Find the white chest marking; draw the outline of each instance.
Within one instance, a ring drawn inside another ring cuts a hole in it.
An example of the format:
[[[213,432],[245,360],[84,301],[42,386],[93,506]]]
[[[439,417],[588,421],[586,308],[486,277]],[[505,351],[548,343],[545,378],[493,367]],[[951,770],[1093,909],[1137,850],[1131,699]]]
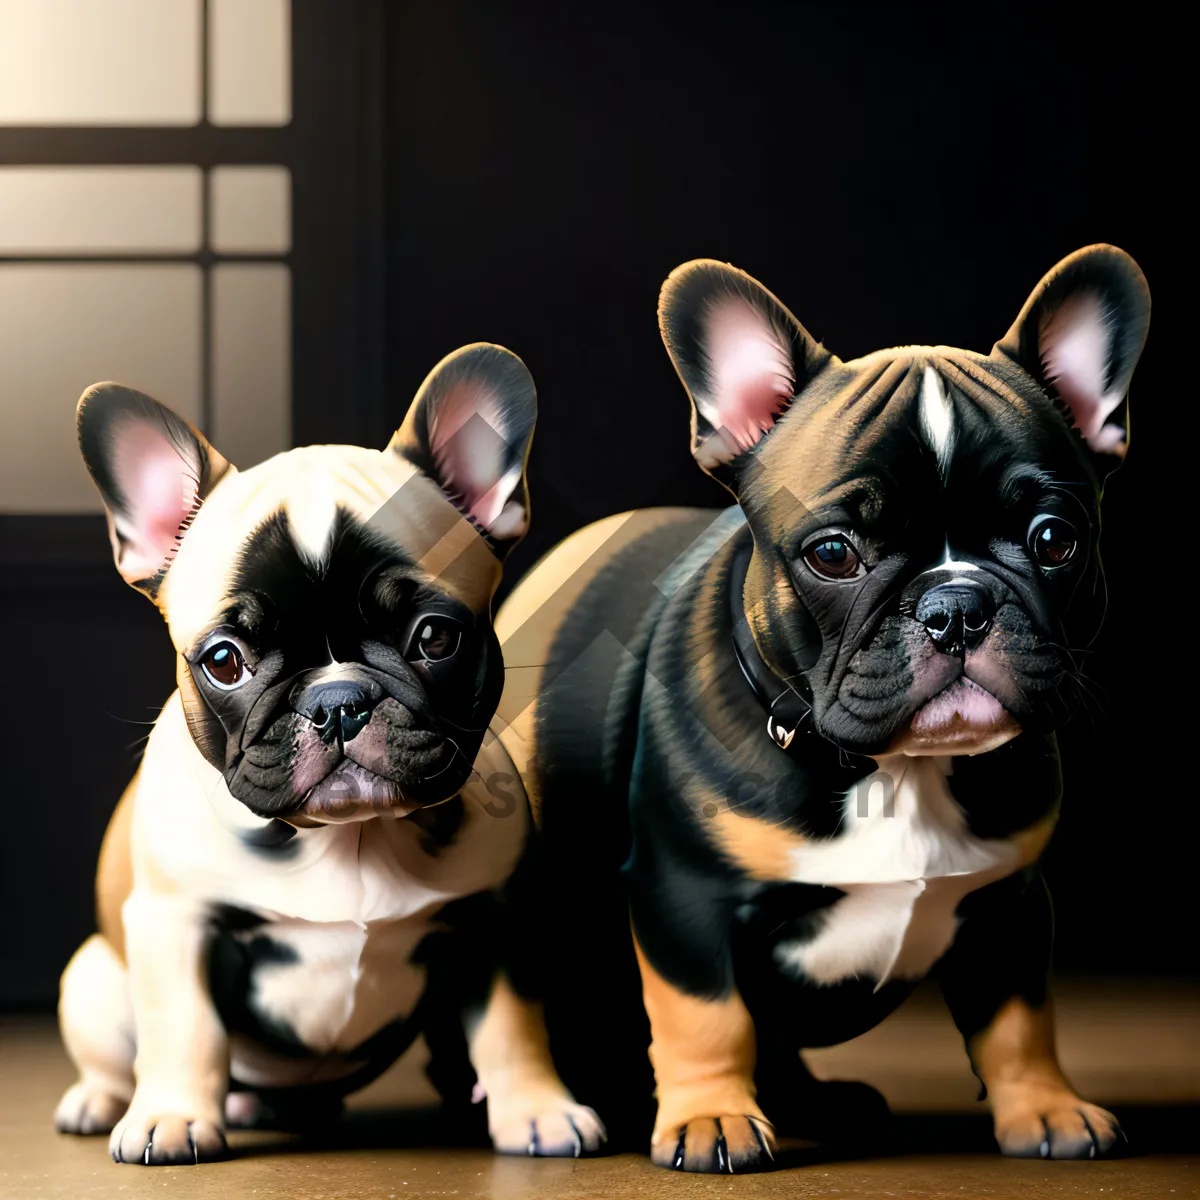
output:
[[[874,977],[880,987],[891,978],[920,978],[950,946],[957,928],[956,907],[966,894],[1015,870],[1021,860],[1015,843],[1001,839],[984,840],[972,836],[946,782],[954,760],[895,755],[878,758],[879,769],[846,795],[843,832],[835,839],[805,844],[792,852],[792,877],[796,882],[834,886],[848,893],[825,910],[823,923],[810,941],[785,941],[776,946],[776,961],[818,983],[833,984],[850,977]]]
[[[429,930],[429,922],[418,920],[379,923],[321,922],[275,921],[255,932],[283,948],[279,961],[259,964],[254,972],[252,1001],[257,1010],[284,1022],[306,1046],[318,1053],[349,1052],[390,1022],[411,1015],[422,992],[425,973],[408,962],[411,952]]]
[[[487,782],[493,775],[520,780],[499,738],[485,742],[470,780],[462,787],[463,820],[452,846],[432,855],[415,823],[383,816],[363,822],[298,830],[285,853],[272,857],[250,849],[242,838],[265,825],[230,794],[220,774],[201,757],[187,729],[179,693],[174,694],[157,722],[137,778],[134,815],[135,894],[145,861],[206,919],[212,905],[229,905],[262,915],[265,923],[244,934],[248,941],[260,936],[278,945],[280,953],[258,958],[252,974],[253,1006],[260,1014],[276,1017],[317,1054],[310,1059],[283,1058],[246,1038],[236,1038],[231,1053],[236,1078],[248,1084],[282,1085],[335,1077],[348,1069],[345,1055],[392,1021],[411,1015],[424,985],[424,969],[409,962],[412,951],[437,922],[440,910],[451,900],[494,889],[512,872],[526,839],[528,810],[525,800],[499,808]]]

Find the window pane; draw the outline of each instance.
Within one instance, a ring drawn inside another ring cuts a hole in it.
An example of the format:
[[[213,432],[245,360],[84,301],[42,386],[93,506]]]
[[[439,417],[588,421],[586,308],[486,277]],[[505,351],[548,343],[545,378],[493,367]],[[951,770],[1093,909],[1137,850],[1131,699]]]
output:
[[[290,409],[290,361],[291,327],[290,271],[283,265],[222,265],[215,266],[213,282],[214,396],[213,444],[235,465],[246,468],[289,447],[291,434]]]
[[[284,125],[291,121],[290,0],[209,0],[209,120],[216,125]]]
[[[0,430],[0,511],[15,513],[75,513],[100,511],[100,500],[79,456],[74,429],[75,405],[84,388],[95,382],[114,379],[148,393],[196,423],[200,414],[200,270],[191,265],[0,264]]]
[[[54,254],[119,252],[194,252],[201,246],[201,171],[195,167],[0,167],[0,254]]]
[[[224,166],[214,168],[211,175],[211,245],[214,250],[224,253],[286,253],[290,248],[290,172],[281,166]]]
[[[201,119],[199,0],[0,0],[0,124],[137,125],[193,125]]]

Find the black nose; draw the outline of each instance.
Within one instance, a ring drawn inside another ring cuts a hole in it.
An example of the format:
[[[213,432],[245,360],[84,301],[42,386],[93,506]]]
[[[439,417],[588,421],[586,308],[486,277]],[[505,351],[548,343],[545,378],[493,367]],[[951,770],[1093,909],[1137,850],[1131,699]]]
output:
[[[922,596],[916,608],[916,619],[924,625],[929,635],[940,651],[949,654],[962,654],[978,645],[985,637],[991,625],[994,613],[994,604],[988,592],[980,586],[964,582],[952,582],[933,587]]]
[[[338,736],[343,743],[352,740],[368,722],[372,711],[382,696],[382,689],[370,680],[335,680],[312,684],[299,692],[293,699],[293,708],[316,726],[323,740],[331,741]]]

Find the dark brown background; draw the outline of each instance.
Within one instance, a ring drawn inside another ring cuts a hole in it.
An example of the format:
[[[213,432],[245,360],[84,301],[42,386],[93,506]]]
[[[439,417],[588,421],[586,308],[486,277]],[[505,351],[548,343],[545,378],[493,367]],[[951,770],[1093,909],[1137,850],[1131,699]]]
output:
[[[1185,535],[1161,498],[1162,482],[1183,470],[1170,414],[1177,388],[1168,332],[1179,320],[1165,277],[1172,252],[1160,202],[1167,183],[1155,45],[1168,34],[1128,8],[1117,25],[1065,6],[764,3],[522,3],[305,0],[294,7],[295,123],[285,135],[295,177],[295,425],[298,441],[385,441],[429,366],[460,343],[500,341],[524,356],[538,381],[542,412],[531,467],[535,530],[513,561],[517,572],[582,522],[641,504],[725,502],[687,456],[687,404],[657,337],[653,310],[660,281],[678,263],[700,255],[728,260],[758,276],[843,358],[893,344],[941,342],[985,351],[1003,332],[1042,273],[1067,252],[1096,240],[1121,244],[1142,263],[1156,297],[1156,321],[1133,390],[1134,449],[1108,490],[1104,549],[1110,588],[1109,619],[1090,668],[1099,701],[1063,732],[1068,808],[1049,860],[1059,915],[1059,963],[1066,969],[1150,975],[1196,972],[1173,933],[1189,899],[1196,823],[1185,709],[1173,699],[1188,652],[1187,594],[1164,609],[1162,576],[1179,573]],[[98,522],[0,520],[0,623],[5,643],[0,719],[5,751],[0,800],[0,1006],[50,1006],[61,967],[92,924],[91,879],[103,825],[136,761],[135,743],[174,684],[169,639],[151,607],[118,581]]]

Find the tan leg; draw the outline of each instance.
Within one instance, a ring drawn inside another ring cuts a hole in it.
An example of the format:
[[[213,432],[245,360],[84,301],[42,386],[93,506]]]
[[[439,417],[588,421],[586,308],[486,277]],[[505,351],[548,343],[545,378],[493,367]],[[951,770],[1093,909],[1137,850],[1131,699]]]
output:
[[[115,1161],[150,1165],[192,1163],[224,1156],[224,1104],[228,1083],[228,1042],[208,991],[205,963],[208,935],[207,912],[188,900],[134,890],[123,909],[129,977],[137,1040],[136,1087],[128,1112],[113,1131],[109,1148]]]
[[[642,976],[644,1001],[651,1026],[650,1054],[656,1081],[658,1108],[650,1155],[658,1165],[681,1170],[730,1173],[763,1169],[773,1160],[774,1131],[757,1104],[753,1079],[756,1050],[753,1021],[736,989],[720,999],[697,997],[678,990],[655,970],[634,938]]]
[[[1020,998],[1010,999],[1000,1008],[991,1022],[967,1042],[969,1053],[991,1101],[997,1141],[1005,1154],[1022,1157],[1065,1158],[1095,1157],[1109,1150],[1121,1134],[1116,1119],[1107,1111],[1082,1100],[1065,1077],[1057,1061],[1051,1004],[1036,1008]]]
[[[72,958],[62,976],[60,988],[59,1021],[64,1044],[81,1077],[63,1096],[54,1115],[55,1126],[60,1132],[84,1135],[108,1133],[126,1110],[134,1090],[134,1024],[126,971],[110,943],[98,933],[87,940]]]
[[[607,1136],[598,1117],[590,1108],[577,1104],[560,1079],[552,1061],[540,1007],[519,997],[503,976],[497,976],[484,1012],[468,1033],[471,1060],[488,1101],[489,1128],[494,1146],[499,1152],[548,1156],[575,1156],[598,1149]]]

